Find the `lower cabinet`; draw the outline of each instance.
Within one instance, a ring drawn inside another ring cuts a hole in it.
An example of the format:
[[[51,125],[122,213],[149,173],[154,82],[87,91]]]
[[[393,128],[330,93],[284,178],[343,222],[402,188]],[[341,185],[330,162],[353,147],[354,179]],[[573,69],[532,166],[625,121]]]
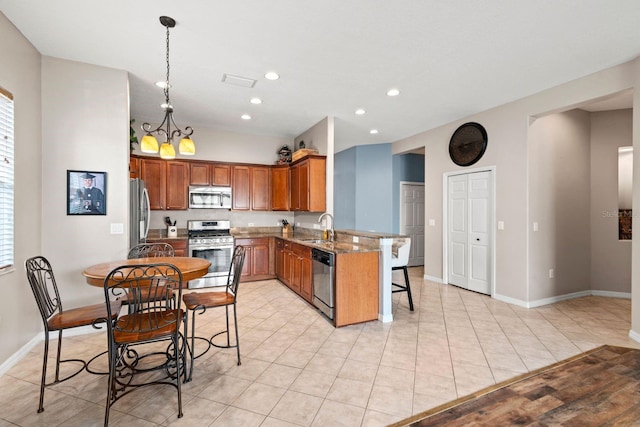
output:
[[[294,243],[276,238],[275,249],[276,247],[276,277],[283,283],[306,300],[311,303],[313,299],[313,290],[312,279],[313,275],[312,268],[311,248],[307,246]]]
[[[272,249],[274,238],[265,237],[263,238],[235,238],[235,244],[245,247],[245,259],[241,279],[242,282],[268,279],[274,277],[273,258],[274,250]]]
[[[183,257],[190,256],[186,253],[188,252],[187,246],[188,240],[186,239],[167,238],[165,239],[147,239],[147,243],[165,243],[169,244],[173,247],[175,256]]]

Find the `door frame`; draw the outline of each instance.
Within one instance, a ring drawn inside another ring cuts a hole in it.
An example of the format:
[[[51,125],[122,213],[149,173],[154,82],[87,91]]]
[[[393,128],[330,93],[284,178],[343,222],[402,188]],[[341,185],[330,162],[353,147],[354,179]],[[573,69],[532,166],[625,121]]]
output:
[[[404,221],[405,216],[404,215],[405,211],[403,201],[403,186],[408,185],[422,186],[425,191],[425,197],[426,195],[426,189],[425,182],[400,181],[399,192],[400,190],[399,197],[400,195],[399,204],[400,204],[399,209],[399,233],[403,235],[403,230],[406,225]],[[426,243],[426,222],[425,225],[425,229],[423,235]],[[426,221],[426,205],[425,208],[425,218],[422,219]],[[424,256],[423,258],[423,262],[422,266],[424,266]]]
[[[442,283],[448,286],[448,251],[448,242],[449,238],[448,227],[448,180],[450,176],[463,175],[479,172],[490,172],[492,181],[490,190],[492,199],[490,221],[491,251],[491,263],[490,267],[491,275],[490,285],[491,291],[490,297],[495,296],[496,272],[496,181],[497,169],[495,165],[491,166],[460,170],[443,173],[443,225],[442,229],[443,247],[442,269],[443,273],[442,278]]]

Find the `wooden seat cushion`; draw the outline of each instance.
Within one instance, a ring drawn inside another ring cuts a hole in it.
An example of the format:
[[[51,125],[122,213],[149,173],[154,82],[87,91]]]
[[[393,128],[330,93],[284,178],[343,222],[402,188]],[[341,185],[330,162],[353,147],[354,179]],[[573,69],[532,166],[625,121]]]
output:
[[[106,319],[108,315],[106,304],[102,303],[93,305],[66,310],[51,317],[47,322],[49,330],[58,330],[90,325],[91,325],[95,319]],[[117,318],[122,304],[122,302],[118,300],[111,302],[112,319]]]
[[[207,308],[221,306],[230,305],[235,302],[235,296],[228,292],[194,292],[183,295],[183,300],[188,310],[192,310],[198,307],[203,307]]]
[[[119,344],[133,343],[168,337],[175,333],[179,327],[184,314],[183,309],[175,309],[173,310],[168,310],[138,313],[134,313],[122,316],[117,320],[113,335],[115,342]]]

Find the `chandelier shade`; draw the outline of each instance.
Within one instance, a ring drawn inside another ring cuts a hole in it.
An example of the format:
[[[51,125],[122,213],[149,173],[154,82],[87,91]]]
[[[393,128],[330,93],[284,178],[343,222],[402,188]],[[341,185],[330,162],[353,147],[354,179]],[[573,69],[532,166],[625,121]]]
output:
[[[170,28],[174,28],[176,23],[174,19],[166,16],[160,16],[160,22],[166,29],[166,79],[163,86],[165,101],[162,105],[165,113],[164,119],[158,127],[154,129],[148,122],[143,124],[142,128],[145,133],[140,145],[141,151],[145,153],[156,153],[160,152],[160,157],[164,159],[172,159],[176,157],[175,149],[173,145],[174,139],[180,138],[179,149],[180,154],[185,155],[195,155],[195,145],[193,141],[190,137],[193,133],[193,129],[189,126],[185,127],[184,130],[178,127],[173,118],[173,107],[170,101],[169,90],[171,86],[169,80],[170,71],[169,52],[169,44]],[[159,148],[157,136],[163,136],[164,141]]]

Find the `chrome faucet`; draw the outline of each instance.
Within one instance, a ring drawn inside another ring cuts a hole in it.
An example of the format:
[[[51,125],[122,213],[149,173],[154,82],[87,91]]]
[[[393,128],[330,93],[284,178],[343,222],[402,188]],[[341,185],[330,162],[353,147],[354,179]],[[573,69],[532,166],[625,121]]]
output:
[[[321,214],[318,220],[319,223],[321,223],[324,217],[327,216],[331,219],[331,226],[328,237],[329,242],[334,240],[334,220],[333,216],[330,213],[326,212],[322,214]],[[325,231],[327,231],[326,229],[325,227]]]

